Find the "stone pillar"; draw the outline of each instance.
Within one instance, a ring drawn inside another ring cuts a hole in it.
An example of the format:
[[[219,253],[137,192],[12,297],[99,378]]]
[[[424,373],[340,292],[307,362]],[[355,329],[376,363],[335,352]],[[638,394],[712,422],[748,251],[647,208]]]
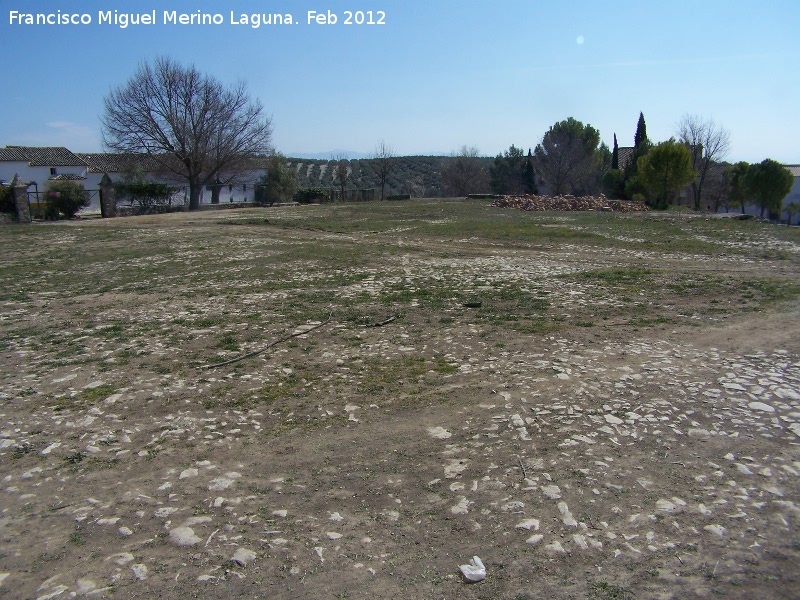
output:
[[[104,218],[112,218],[117,216],[116,211],[116,201],[113,183],[108,174],[105,174],[100,181],[100,200],[101,216]]]
[[[21,180],[18,174],[15,175],[11,183],[11,192],[17,215],[17,219],[19,223],[32,223],[30,208],[30,204],[28,199],[27,190],[28,185]]]

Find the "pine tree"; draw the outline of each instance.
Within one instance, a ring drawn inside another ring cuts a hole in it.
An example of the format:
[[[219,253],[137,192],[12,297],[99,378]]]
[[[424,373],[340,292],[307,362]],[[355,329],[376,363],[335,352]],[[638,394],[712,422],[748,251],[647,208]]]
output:
[[[614,134],[614,143],[612,152],[611,163],[611,169],[619,169],[618,143],[617,142],[616,134]]]

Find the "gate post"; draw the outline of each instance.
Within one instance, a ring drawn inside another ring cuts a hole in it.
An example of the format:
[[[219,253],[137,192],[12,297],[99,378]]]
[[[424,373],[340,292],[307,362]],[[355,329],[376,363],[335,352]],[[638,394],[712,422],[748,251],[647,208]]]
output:
[[[116,217],[116,201],[113,183],[107,173],[106,173],[100,181],[100,205],[102,218],[111,218]]]
[[[11,193],[17,215],[17,219],[19,223],[31,223],[32,221],[30,210],[30,204],[28,199],[27,190],[28,185],[21,180],[18,174],[15,175],[11,183]]]

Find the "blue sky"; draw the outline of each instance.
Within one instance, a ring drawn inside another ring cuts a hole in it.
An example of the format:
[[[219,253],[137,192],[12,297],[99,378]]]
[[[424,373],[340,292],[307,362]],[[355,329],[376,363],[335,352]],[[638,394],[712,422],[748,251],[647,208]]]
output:
[[[463,145],[476,146],[483,155],[494,155],[514,145],[533,148],[553,123],[571,116],[597,128],[610,147],[615,132],[621,146],[632,145],[639,112],[644,112],[651,140],[658,142],[673,136],[681,116],[688,113],[712,118],[731,132],[730,160],[760,161],[768,157],[787,163],[800,163],[800,78],[796,75],[800,51],[800,2],[793,0],[759,3],[735,0],[682,2],[487,0],[61,0],[0,0],[0,70],[4,80],[0,103],[0,145],[64,145],[75,151],[99,151],[103,98],[111,88],[124,84],[140,62],[165,54],[231,84],[245,79],[251,95],[259,99],[273,119],[275,148],[287,154],[324,153],[342,149],[369,154],[382,139],[399,155],[449,153]],[[92,25],[10,26],[10,11],[46,13],[58,11],[90,14]],[[290,13],[299,24],[256,28],[229,24],[231,13]],[[121,27],[97,24],[99,10],[140,13],[156,10],[158,24]],[[226,22],[219,26],[162,25],[163,11],[172,11],[220,13]],[[344,25],[344,10],[385,12],[385,25]],[[308,10],[338,14],[337,25],[306,24]]]

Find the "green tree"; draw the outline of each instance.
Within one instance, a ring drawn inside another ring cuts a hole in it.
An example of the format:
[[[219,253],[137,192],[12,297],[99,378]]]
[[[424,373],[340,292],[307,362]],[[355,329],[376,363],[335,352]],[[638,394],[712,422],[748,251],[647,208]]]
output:
[[[729,204],[734,207],[739,206],[742,214],[745,214],[748,197],[748,191],[746,181],[747,172],[750,165],[746,161],[741,161],[725,169],[729,187]]]
[[[792,202],[784,207],[784,209],[788,214],[787,222],[787,226],[791,225],[791,223],[793,216],[800,213],[800,203],[796,202]]]
[[[664,209],[670,204],[675,191],[687,185],[696,177],[697,173],[691,166],[692,157],[688,148],[683,144],[672,140],[668,140],[657,145],[651,149],[647,155],[638,159],[638,175],[648,192],[648,197],[655,208]]]
[[[272,205],[276,203],[284,202],[292,199],[297,190],[297,182],[295,170],[291,168],[284,155],[278,152],[272,152],[267,161],[266,171],[256,186],[255,197],[255,203],[262,205]]]
[[[512,144],[507,152],[497,155],[490,169],[490,186],[493,193],[498,194],[504,194],[517,195],[526,193],[524,177],[525,159],[524,151]]]
[[[598,150],[600,135],[598,130],[571,117],[554,125],[544,134],[541,144],[537,144],[534,154],[534,165],[537,172],[555,195],[570,193],[581,194],[597,175],[600,165],[600,157]]]
[[[762,163],[750,165],[747,170],[745,177],[745,184],[750,196],[756,201],[761,210],[760,216],[763,218],[765,210],[769,211],[770,215],[777,214],[779,219],[782,208],[782,201],[790,191],[794,182],[794,178],[790,172],[778,162],[771,159],[765,159]]]
[[[73,181],[51,181],[48,186],[45,196],[48,205],[54,215],[61,214],[67,219],[72,219],[81,208],[89,207],[90,199],[88,192],[84,189],[83,185]]]
[[[619,169],[610,169],[603,174],[601,180],[601,187],[605,195],[613,199],[620,199],[625,197],[625,175],[623,171]]]

